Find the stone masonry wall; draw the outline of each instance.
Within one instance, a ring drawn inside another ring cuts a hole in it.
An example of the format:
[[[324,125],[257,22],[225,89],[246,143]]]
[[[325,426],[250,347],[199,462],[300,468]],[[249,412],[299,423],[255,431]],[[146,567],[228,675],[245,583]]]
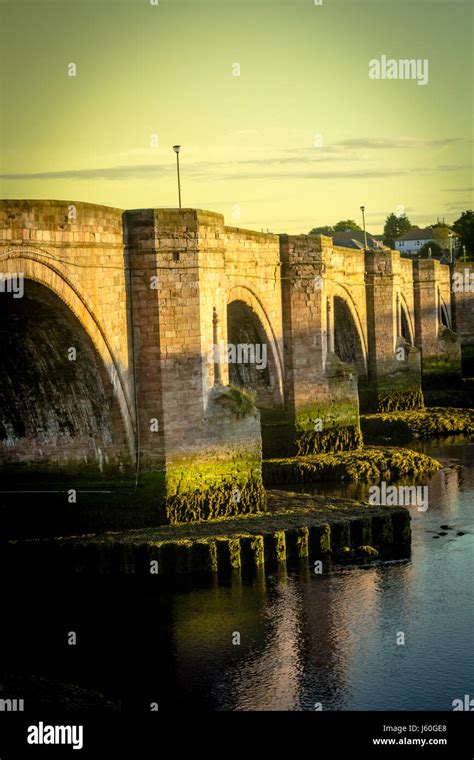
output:
[[[0,269],[3,274],[23,273],[25,278],[44,285],[65,303],[82,325],[106,369],[116,402],[120,408],[127,441],[124,453],[122,440],[115,450],[112,442],[107,455],[127,456],[133,460],[134,442],[133,395],[127,329],[126,277],[123,246],[122,214],[120,210],[91,204],[63,201],[27,201],[0,201]],[[89,454],[99,467],[102,463],[92,436]],[[60,450],[56,455],[50,446],[43,447],[45,459],[62,459]],[[77,456],[83,461],[84,449]],[[24,441],[19,446],[26,446],[28,442]],[[64,356],[68,347],[64,346]]]
[[[470,262],[465,262],[458,261],[452,269],[452,283],[453,315],[454,329],[460,335],[463,364],[463,376],[474,377],[474,264]]]
[[[225,387],[214,383],[214,364],[208,360],[209,348],[213,341],[213,308],[218,309],[224,294],[222,279],[224,253],[221,215],[195,210],[162,210],[126,212],[128,244],[137,289],[134,298],[140,304],[135,325],[138,366],[138,390],[143,468],[157,471],[156,486],[167,506],[167,519],[173,522],[255,510],[262,506],[263,492],[261,485],[261,446],[258,414],[252,408],[240,418],[232,411],[232,400],[226,396]],[[157,416],[162,438],[153,431],[150,421]],[[234,491],[239,491],[239,500],[234,500]],[[220,326],[219,337],[225,339]]]

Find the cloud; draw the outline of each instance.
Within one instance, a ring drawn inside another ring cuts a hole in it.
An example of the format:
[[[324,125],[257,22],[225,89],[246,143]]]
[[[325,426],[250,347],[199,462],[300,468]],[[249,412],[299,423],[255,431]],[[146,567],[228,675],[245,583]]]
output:
[[[473,204],[468,200],[464,203],[461,201],[452,202],[444,204],[444,208],[451,210],[454,209],[459,210],[459,212],[468,208]]]
[[[446,192],[456,192],[469,193],[473,193],[474,191],[474,187],[468,187],[466,188],[444,188],[445,193]]]
[[[6,180],[37,180],[42,179],[46,180],[63,179],[117,179],[121,180],[130,179],[152,177],[158,174],[170,174],[176,171],[174,166],[151,164],[142,164],[138,165],[126,165],[107,167],[103,167],[92,169],[82,169],[25,173],[0,174],[0,178]]]
[[[462,138],[446,138],[432,139],[405,137],[398,138],[357,138],[339,141],[335,144],[344,147],[364,149],[392,149],[409,148],[432,147],[442,147],[466,141]]]
[[[191,162],[183,167],[182,173],[189,176],[210,178],[210,176],[223,180],[274,179],[318,179],[323,180],[361,178],[377,178],[403,176],[435,175],[439,173],[467,170],[464,164],[452,164],[435,167],[363,168],[318,170],[317,165],[323,161],[331,161],[335,159],[329,157],[325,159],[315,156],[322,149],[315,149],[310,152],[306,151],[294,157],[276,157],[230,161]],[[168,162],[164,164],[145,164],[121,165],[93,168],[21,173],[9,173],[0,175],[0,179],[22,181],[53,180],[96,180],[127,181],[140,179],[153,180],[159,177],[174,175],[176,167]],[[289,166],[286,171],[271,171],[281,166]],[[246,170],[246,167],[254,167],[260,171]]]
[[[410,168],[390,168],[362,169],[358,168],[351,170],[320,171],[316,170],[297,170],[265,174],[254,172],[248,172],[240,174],[229,174],[225,175],[225,179],[235,180],[244,179],[261,179],[265,177],[269,179],[312,179],[329,180],[336,179],[379,178],[401,176],[422,176],[435,175],[440,172],[444,172],[453,171],[466,168],[462,165],[457,166],[452,165],[443,167],[423,168],[414,167]]]

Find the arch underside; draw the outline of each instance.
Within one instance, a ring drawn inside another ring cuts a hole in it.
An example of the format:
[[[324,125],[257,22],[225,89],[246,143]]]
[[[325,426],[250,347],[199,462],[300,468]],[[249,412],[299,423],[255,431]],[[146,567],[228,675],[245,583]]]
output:
[[[248,304],[241,300],[232,300],[227,307],[227,320],[228,344],[236,347],[241,346],[251,346],[250,350],[237,353],[237,361],[229,361],[229,383],[255,392],[257,397],[257,405],[261,408],[271,408],[282,404],[282,397],[278,374],[277,360],[274,354],[273,348],[260,319],[256,313]],[[240,362],[241,358],[250,360]]]
[[[342,296],[334,295],[334,350],[338,357],[343,361],[355,365],[359,379],[366,379],[367,375],[367,370],[366,355],[364,351],[362,339],[351,310],[346,300]]]
[[[408,307],[403,297],[400,300],[400,325],[402,337],[406,340],[409,344],[414,345],[414,334],[413,325]]]
[[[442,297],[440,297],[440,318],[441,324],[450,329],[451,329],[451,322],[450,313],[448,307],[446,303]]]
[[[129,442],[121,410],[108,372],[90,336],[65,302],[45,285],[31,279],[25,279],[23,298],[14,298],[12,294],[2,294],[0,301],[0,457],[3,464],[25,462],[42,464],[51,463],[63,465],[78,461],[102,470],[110,464],[126,463],[130,456]]]

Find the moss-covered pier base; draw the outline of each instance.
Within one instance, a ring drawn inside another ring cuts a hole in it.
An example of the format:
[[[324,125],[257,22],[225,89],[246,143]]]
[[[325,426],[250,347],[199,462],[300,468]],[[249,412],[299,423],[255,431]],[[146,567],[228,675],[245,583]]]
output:
[[[277,485],[289,483],[309,483],[323,481],[358,481],[367,482],[385,479],[390,481],[406,477],[430,476],[440,469],[441,464],[431,457],[409,449],[386,447],[365,446],[356,451],[347,451],[282,459],[264,460],[263,465],[263,477],[266,485]]]
[[[268,491],[268,511],[261,515],[143,529],[51,539],[12,541],[3,544],[0,562],[12,574],[16,564],[24,569],[26,564],[56,573],[163,575],[244,572],[265,568],[270,570],[282,562],[312,561],[322,559],[337,561],[397,558],[409,557],[410,550],[410,513],[402,507],[372,507],[351,500],[310,496],[279,491]]]
[[[384,443],[395,444],[406,443],[416,439],[424,440],[456,435],[474,436],[474,409],[442,407],[432,407],[413,411],[401,411],[388,414],[377,414],[361,416],[361,426],[365,442],[371,444],[379,444]]]

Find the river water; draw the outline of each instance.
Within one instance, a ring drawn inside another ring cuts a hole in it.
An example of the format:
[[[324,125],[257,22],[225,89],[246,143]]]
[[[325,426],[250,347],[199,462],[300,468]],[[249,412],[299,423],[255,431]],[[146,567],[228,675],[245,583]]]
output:
[[[445,467],[429,480],[429,509],[424,512],[412,506],[412,555],[410,560],[360,567],[334,569],[326,575],[315,575],[310,567],[236,583],[160,591],[158,595],[151,593],[133,604],[133,614],[146,621],[147,653],[155,652],[146,697],[156,696],[162,710],[186,704],[198,709],[225,710],[314,710],[320,706],[325,710],[451,710],[453,700],[474,693],[473,623],[474,517],[474,443],[446,443],[425,445],[422,450],[441,460]],[[363,496],[365,487],[327,485],[326,489],[339,494]],[[145,697],[141,676],[136,673],[135,703]],[[441,537],[441,524],[451,526]]]
[[[29,588],[28,605],[19,605],[8,645],[12,656],[15,649],[19,660],[53,678],[99,691],[127,711],[146,710],[156,701],[161,712],[186,707],[196,710],[315,710],[451,710],[453,700],[474,694],[473,622],[474,518],[474,443],[452,441],[424,446],[424,450],[442,461],[445,467],[429,480],[429,509],[423,512],[412,506],[412,554],[410,560],[357,567],[339,567],[317,576],[310,565],[224,584],[215,581],[184,578],[177,584],[130,578],[67,581],[54,581],[38,595]],[[325,485],[321,491],[361,497],[367,487]],[[66,646],[66,633],[77,631],[78,647]],[[441,537],[441,524],[450,526]],[[32,614],[36,621],[32,636]]]
[[[474,694],[473,624],[474,620],[474,443],[427,444],[422,449],[447,465],[429,480],[429,508],[425,513],[412,506],[412,555],[409,561],[333,570],[329,575],[317,576],[309,569],[255,580],[248,584],[181,592],[175,599],[173,632],[176,673],[174,702],[187,701],[212,709],[265,710],[312,710],[319,706],[329,710],[450,710],[454,699]],[[330,490],[341,495],[364,495],[365,488],[331,486]],[[240,645],[232,643],[232,632],[240,632]],[[451,526],[441,537],[441,525]]]

